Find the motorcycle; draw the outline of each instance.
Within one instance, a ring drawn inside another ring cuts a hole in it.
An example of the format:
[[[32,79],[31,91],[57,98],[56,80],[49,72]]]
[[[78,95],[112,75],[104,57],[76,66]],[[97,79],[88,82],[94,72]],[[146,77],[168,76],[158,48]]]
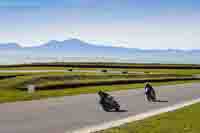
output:
[[[155,102],[156,100],[156,94],[154,89],[153,89],[147,93],[145,93],[146,95],[147,100],[151,102]]]
[[[116,100],[113,98],[115,97],[113,97],[108,94],[104,92],[100,92],[99,94],[100,98],[100,102],[99,102],[101,106],[102,106],[104,110],[108,112],[111,111],[120,111],[120,106]]]

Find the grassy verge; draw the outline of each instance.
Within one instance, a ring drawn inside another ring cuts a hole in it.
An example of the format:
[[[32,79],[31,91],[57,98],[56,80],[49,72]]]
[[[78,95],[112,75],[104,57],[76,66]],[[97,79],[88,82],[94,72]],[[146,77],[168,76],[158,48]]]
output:
[[[99,73],[85,72],[6,72],[4,73],[0,72],[0,76],[4,76],[17,75],[45,75],[43,76],[47,75],[45,76],[58,75],[112,75],[108,73]]]
[[[25,64],[7,65],[1,65],[0,67],[34,67],[50,67],[48,66],[55,67],[61,67],[68,66],[72,67],[89,68],[98,68],[96,67],[106,68],[110,67],[111,68],[139,68],[137,67],[144,68],[156,68],[160,67],[165,68],[178,68],[176,69],[183,68],[189,68],[187,69],[196,68],[200,68],[200,65],[196,64],[168,64],[150,63],[122,63],[104,62],[53,62],[45,63],[39,62],[37,63]]]
[[[171,112],[162,114],[154,117],[148,118],[147,119],[123,125],[119,127],[110,129],[103,131],[97,132],[100,133],[199,133],[200,131],[199,120],[200,122],[198,115],[199,117],[200,103],[198,103],[182,109],[180,109],[176,111]]]
[[[0,67],[0,70],[64,70],[67,68],[63,67],[49,67],[47,66],[43,67],[35,66],[37,67],[31,66],[29,67],[25,66],[23,67]]]
[[[17,89],[26,90],[26,86],[29,84],[34,84],[38,90],[47,90],[47,89],[51,90],[76,87],[91,86],[109,85],[137,83],[142,83],[148,80],[148,81],[157,82],[185,80],[191,80],[191,76],[178,75],[160,74],[131,74],[132,75],[126,74],[114,74],[94,73],[76,73],[70,72],[72,73],[44,73],[46,74],[40,73],[35,73],[29,74],[27,73],[21,76],[18,76],[14,78],[11,78],[0,80],[0,89]]]
[[[172,77],[176,78],[191,77],[191,75],[186,75],[166,74],[121,74],[101,73],[97,73],[77,72],[66,72],[68,73],[62,72],[55,72],[37,73],[24,72],[22,73],[0,73],[0,78],[5,80],[0,80],[0,88],[2,88],[2,85],[8,85],[8,89],[10,84],[15,84],[15,82],[19,82],[18,81],[22,83],[25,82],[29,84],[34,84],[39,86],[62,84],[73,83],[77,83],[81,82],[82,83],[102,81],[107,81],[126,80],[132,80],[136,79],[140,80],[145,79],[153,79],[168,78],[172,78]],[[15,78],[10,79],[6,79],[7,77],[10,78],[9,76],[13,77]],[[15,88],[19,87],[17,83],[15,86],[16,87]],[[14,86],[12,86],[13,87],[14,89]]]
[[[60,82],[60,81],[55,82],[49,81],[51,82],[45,82],[36,84],[36,89],[39,90],[53,90],[57,89],[72,88],[78,88],[88,86],[86,87],[92,86],[96,86],[114,85],[131,84],[141,83],[150,82],[162,82],[177,81],[196,80],[200,80],[198,79],[194,79],[189,77],[183,78],[170,77],[168,78],[149,78],[131,79],[113,79],[101,80],[97,79],[93,80],[76,80]],[[24,90],[23,86],[21,89]],[[25,89],[26,91],[26,88]]]
[[[13,88],[12,89],[12,85],[16,84],[20,81],[15,81],[13,80],[12,84],[9,85],[9,87],[5,85],[1,84],[0,93],[0,103],[9,102],[20,101],[38,99],[50,97],[67,96],[83,94],[94,93],[98,92],[99,90],[110,91],[124,90],[133,89],[143,88],[144,84],[138,84],[120,85],[101,86],[99,87],[95,86],[91,87],[70,88],[65,89],[61,90],[50,90],[36,91],[36,92],[32,94],[28,94],[27,92],[18,90]],[[200,82],[200,81],[194,80],[196,81],[179,81],[167,82],[153,83],[153,86],[172,85],[177,84],[189,83],[194,82]],[[24,78],[20,79],[23,80],[23,79]]]
[[[70,67],[47,67],[49,66],[43,67],[29,67],[25,66],[27,67],[5,67],[1,68],[0,66],[0,70],[70,70],[68,69],[77,70],[99,70],[97,71],[107,70],[109,74],[109,71],[119,71],[124,72],[122,71],[132,72],[136,72],[153,73],[158,73],[175,74],[189,75],[192,74],[200,74],[200,69],[162,69],[156,68],[158,69],[142,68],[128,68],[130,69],[122,68],[84,68],[72,67],[74,68]]]
[[[56,72],[34,73],[0,73],[0,76],[15,75],[25,75],[23,76],[18,76],[15,78],[8,79],[4,79],[0,80],[0,103],[6,102],[28,100],[45,98],[50,97],[65,96],[82,94],[95,93],[101,89],[102,90],[109,91],[126,90],[130,89],[143,88],[144,84],[142,83],[129,84],[119,85],[111,85],[83,87],[71,88],[72,87],[65,88],[61,90],[43,90],[37,91],[33,94],[27,94],[27,92],[16,89],[18,87],[22,85],[26,82],[34,79],[35,83],[41,86],[45,86],[58,84],[58,85],[62,84],[66,82],[68,83],[73,81],[74,82],[91,82],[89,81],[95,82],[101,80],[105,81],[122,79],[145,78],[156,78],[167,77],[171,74],[179,75],[177,76],[182,76],[194,74],[200,74],[200,69],[132,69],[106,68],[106,70],[116,70],[125,71],[142,72],[146,72],[143,74],[120,74],[102,73],[80,72]],[[57,70],[58,69],[69,69],[71,68],[57,67],[11,67],[10,70],[41,70],[45,69],[46,70],[53,69]],[[178,84],[196,82],[200,82],[196,80],[194,81],[173,81],[167,82],[153,83],[154,86],[157,86],[173,84]],[[91,69],[99,70],[100,68],[72,68],[77,70],[80,69],[82,70]],[[65,79],[65,76],[71,76],[73,79]],[[41,78],[39,77],[49,77],[47,78]],[[163,73],[166,75],[159,74]],[[1,70],[5,68],[0,68]],[[153,72],[153,74],[149,73]]]

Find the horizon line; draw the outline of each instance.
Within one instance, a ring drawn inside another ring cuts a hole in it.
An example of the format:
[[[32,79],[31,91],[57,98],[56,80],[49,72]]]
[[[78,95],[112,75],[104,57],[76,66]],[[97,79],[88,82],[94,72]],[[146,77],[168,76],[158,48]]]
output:
[[[88,41],[83,40],[76,38],[67,38],[69,39],[59,40],[54,40],[54,39],[47,41],[44,42],[34,46],[35,45],[29,46],[24,46],[17,42],[0,42],[0,45],[2,45],[15,44],[22,48],[26,48],[37,47],[43,46],[49,43],[54,41],[60,43],[67,41],[74,40],[79,41],[88,45],[97,46],[107,47],[120,48],[134,49],[145,50],[162,50],[160,51],[165,50],[176,50],[187,51],[200,50],[200,48],[147,48],[131,47],[118,46],[106,45],[99,45],[103,43],[92,43]],[[114,43],[109,43],[112,44]]]

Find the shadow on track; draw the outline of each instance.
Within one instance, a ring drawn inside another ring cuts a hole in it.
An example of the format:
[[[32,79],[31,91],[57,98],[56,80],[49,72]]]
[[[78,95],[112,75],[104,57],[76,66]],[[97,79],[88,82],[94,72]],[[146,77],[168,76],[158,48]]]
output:
[[[105,110],[103,111],[108,112],[128,112],[128,110],[125,110],[121,109],[117,111],[115,110],[108,110],[110,111],[106,110],[108,111]]]
[[[154,102],[158,102],[163,103],[161,102],[166,103],[169,101],[165,100],[158,100],[160,99],[153,101]]]

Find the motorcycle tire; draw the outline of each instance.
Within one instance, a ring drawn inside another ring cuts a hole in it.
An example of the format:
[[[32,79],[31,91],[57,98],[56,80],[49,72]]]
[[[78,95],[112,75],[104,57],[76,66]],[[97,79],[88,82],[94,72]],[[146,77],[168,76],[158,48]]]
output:
[[[151,94],[151,99],[152,101],[156,101],[156,96],[154,90]]]
[[[115,108],[115,111],[119,112],[120,111],[120,107],[116,107],[118,108]]]

